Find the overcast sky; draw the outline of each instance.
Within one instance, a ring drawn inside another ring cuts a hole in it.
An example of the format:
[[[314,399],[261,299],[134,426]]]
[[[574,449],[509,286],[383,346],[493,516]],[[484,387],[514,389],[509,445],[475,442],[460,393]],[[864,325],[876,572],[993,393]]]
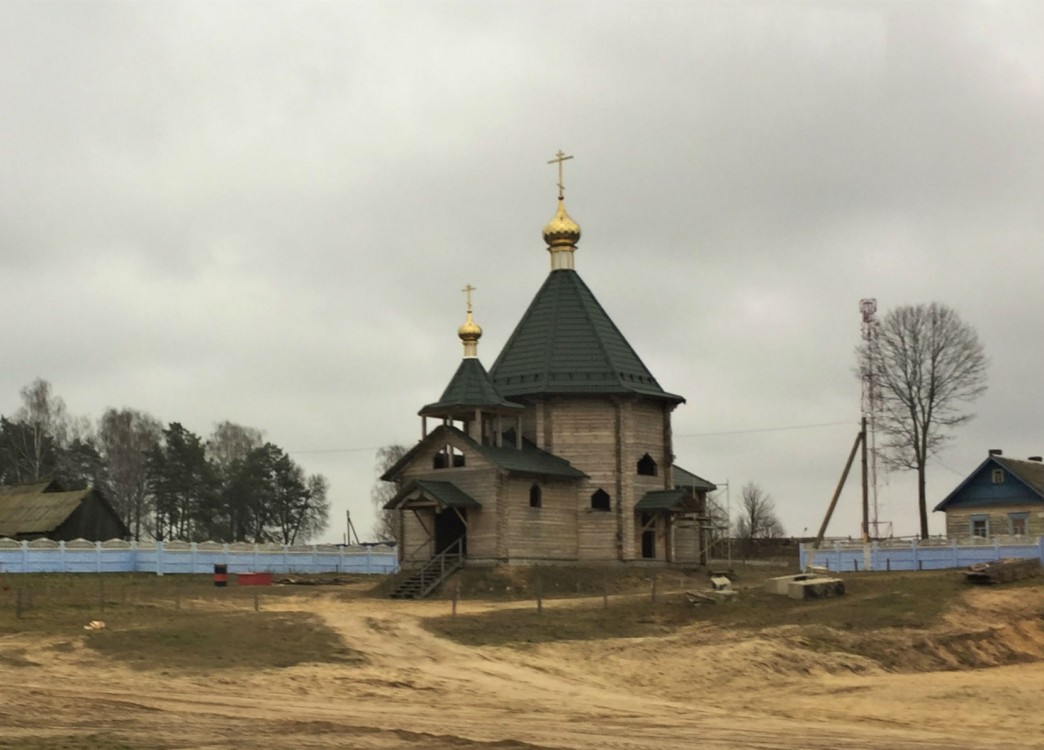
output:
[[[1037,2],[56,2],[0,0],[0,296],[5,324],[0,329],[0,414],[18,410],[20,388],[37,377],[48,379],[73,413],[97,418],[109,407],[133,407],[206,436],[223,419],[252,426],[331,482],[331,541],[341,541],[346,508],[367,538],[375,448],[420,437],[418,408],[437,399],[459,363],[464,284],[474,284],[475,319],[485,331],[478,353],[488,368],[550,269],[540,230],[554,213],[556,172],[546,161],[564,149],[567,210],[583,229],[575,267],[664,388],[688,399],[674,414],[676,463],[728,488],[734,507],[743,483],[754,480],[773,496],[788,534],[815,533],[858,429],[861,388],[853,373],[861,297],[876,297],[881,313],[899,304],[942,301],[977,329],[991,361],[989,391],[928,472],[930,502],[938,502],[995,447],[1016,458],[1044,453],[1044,294],[1044,4]],[[916,533],[915,485],[909,475],[882,477],[878,517],[897,534]],[[843,497],[830,534],[859,534],[859,498],[856,480]]]

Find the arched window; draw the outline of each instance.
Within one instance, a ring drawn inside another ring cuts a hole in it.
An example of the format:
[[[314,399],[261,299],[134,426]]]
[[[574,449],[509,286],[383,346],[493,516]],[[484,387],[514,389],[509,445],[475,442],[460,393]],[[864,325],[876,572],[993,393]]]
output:
[[[645,476],[657,476],[657,464],[646,452],[637,463],[637,474]]]
[[[534,483],[530,488],[529,495],[530,507],[539,508],[542,506],[542,496],[541,489],[538,484]]]
[[[610,511],[611,509],[611,499],[609,494],[600,488],[591,495],[591,510]]]

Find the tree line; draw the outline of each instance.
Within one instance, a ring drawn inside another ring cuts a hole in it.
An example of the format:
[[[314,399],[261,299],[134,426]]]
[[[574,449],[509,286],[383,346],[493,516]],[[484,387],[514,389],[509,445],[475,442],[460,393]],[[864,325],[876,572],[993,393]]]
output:
[[[219,423],[205,440],[178,422],[163,423],[145,412],[129,408],[107,410],[97,422],[70,415],[63,400],[53,393],[50,382],[39,378],[20,391],[22,405],[12,417],[0,416],[0,484],[9,485],[54,478],[66,489],[93,487],[106,496],[135,539],[295,544],[309,540],[327,528],[329,506],[327,478],[319,474],[308,475],[280,446],[264,441],[262,431],[227,421]]]

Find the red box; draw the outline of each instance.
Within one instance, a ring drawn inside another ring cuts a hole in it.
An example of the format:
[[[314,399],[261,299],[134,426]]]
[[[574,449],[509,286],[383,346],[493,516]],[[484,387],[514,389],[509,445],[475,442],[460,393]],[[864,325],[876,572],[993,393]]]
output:
[[[265,572],[249,572],[247,573],[240,573],[236,575],[237,585],[244,586],[267,586],[272,585],[272,574]]]

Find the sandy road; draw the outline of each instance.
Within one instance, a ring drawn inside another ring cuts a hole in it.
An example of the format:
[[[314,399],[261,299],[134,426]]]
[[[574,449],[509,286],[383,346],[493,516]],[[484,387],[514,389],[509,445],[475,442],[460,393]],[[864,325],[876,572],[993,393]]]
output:
[[[133,670],[107,661],[80,645],[63,650],[13,637],[0,640],[0,650],[17,648],[28,665],[0,668],[0,748],[97,748],[111,746],[142,748],[434,748],[596,748],[614,750],[702,748],[919,749],[1044,748],[1044,664],[921,674],[889,674],[851,655],[814,654],[795,645],[785,629],[754,637],[695,627],[669,637],[547,644],[527,649],[469,648],[435,637],[419,625],[424,616],[445,613],[446,603],[349,600],[310,595],[282,600],[279,606],[314,611],[367,659],[364,665],[309,664],[280,670],[190,676]]]

